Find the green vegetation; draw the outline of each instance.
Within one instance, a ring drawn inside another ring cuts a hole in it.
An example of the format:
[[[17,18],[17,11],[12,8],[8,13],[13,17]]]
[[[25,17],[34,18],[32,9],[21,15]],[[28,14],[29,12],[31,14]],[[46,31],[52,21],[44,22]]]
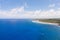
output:
[[[54,23],[58,23],[60,26],[60,19],[36,19],[36,20],[44,22]]]
[[[47,19],[45,20],[38,20],[41,21],[45,22],[56,23],[60,23],[60,20],[55,20],[51,19]]]

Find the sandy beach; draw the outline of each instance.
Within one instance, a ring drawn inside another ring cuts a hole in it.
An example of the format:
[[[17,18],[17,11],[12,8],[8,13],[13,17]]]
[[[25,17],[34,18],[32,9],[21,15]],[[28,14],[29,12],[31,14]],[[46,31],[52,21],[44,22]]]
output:
[[[42,22],[37,20],[33,20],[32,22],[37,23],[47,24],[59,26],[59,24],[58,23],[54,23]]]

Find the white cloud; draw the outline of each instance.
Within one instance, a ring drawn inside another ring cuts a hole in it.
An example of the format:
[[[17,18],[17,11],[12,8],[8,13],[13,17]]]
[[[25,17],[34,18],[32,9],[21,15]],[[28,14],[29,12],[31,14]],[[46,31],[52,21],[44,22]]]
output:
[[[44,18],[57,18],[55,17],[56,15],[56,14],[55,10],[51,9],[47,11],[42,11],[42,12],[41,16]]]
[[[55,7],[55,4],[51,4],[47,7],[51,8]]]
[[[60,6],[60,2],[58,2],[57,5]]]
[[[3,19],[7,18],[11,19],[9,18],[19,19],[24,18],[22,19],[27,18],[34,18],[32,19],[39,18],[60,18],[60,9],[59,7],[56,11],[55,9],[43,10],[39,9],[41,10],[30,11],[26,11],[25,8],[25,7],[29,7],[28,6],[26,2],[24,6],[23,6],[11,9],[8,11],[6,11],[0,10],[0,18],[5,18]],[[49,7],[54,7],[55,5],[56,4],[53,4],[49,5]]]
[[[0,10],[0,18],[19,18],[20,17],[23,12],[24,14],[24,7],[23,6],[19,8],[14,8],[8,11],[6,11]]]
[[[24,6],[21,6],[23,7],[11,9],[10,12],[11,13],[15,13],[20,12],[18,13],[24,12]]]
[[[52,9],[48,10],[42,10],[44,11],[40,10],[30,11],[25,11],[23,6],[19,8],[12,9],[9,11],[0,11],[0,18],[20,18],[18,19],[23,18],[34,18],[32,19],[39,18],[60,18],[60,9],[56,10]]]
[[[24,5],[27,9],[28,7],[28,5],[26,1],[24,4]]]

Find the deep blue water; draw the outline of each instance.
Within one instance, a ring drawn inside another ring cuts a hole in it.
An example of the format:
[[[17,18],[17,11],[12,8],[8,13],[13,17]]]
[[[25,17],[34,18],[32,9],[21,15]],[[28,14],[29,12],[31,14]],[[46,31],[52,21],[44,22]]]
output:
[[[31,22],[31,20],[22,20],[22,19],[15,21],[17,20],[13,21],[12,22],[12,18],[11,20],[9,19],[10,20],[4,19],[2,20],[1,18],[0,23],[0,40],[60,40],[60,27],[55,26],[46,24],[40,24]]]

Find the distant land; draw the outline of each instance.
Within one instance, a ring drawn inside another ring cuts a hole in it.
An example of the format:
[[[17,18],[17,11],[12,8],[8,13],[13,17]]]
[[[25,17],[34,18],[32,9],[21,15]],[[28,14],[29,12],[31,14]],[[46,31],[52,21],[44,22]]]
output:
[[[43,22],[53,23],[57,23],[60,27],[60,18],[53,18],[49,19],[34,19],[41,22]]]

